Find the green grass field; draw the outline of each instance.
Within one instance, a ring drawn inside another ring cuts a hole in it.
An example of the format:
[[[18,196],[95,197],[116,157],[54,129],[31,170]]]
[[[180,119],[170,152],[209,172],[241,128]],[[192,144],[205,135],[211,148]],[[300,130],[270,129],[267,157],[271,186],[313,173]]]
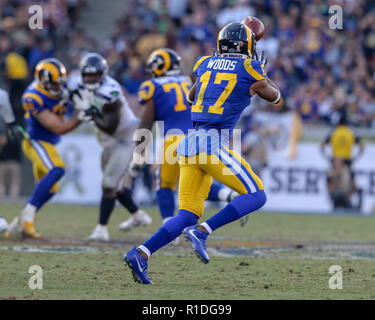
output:
[[[85,240],[97,222],[98,208],[49,204],[37,215],[36,228],[44,236],[40,240],[0,239],[0,299],[124,299],[131,300],[154,299],[176,299],[180,300],[207,299],[375,299],[375,217],[334,216],[258,213],[251,215],[247,224],[242,228],[237,221],[217,231],[209,238],[208,249],[212,261],[205,266],[193,255],[190,245],[181,239],[179,246],[167,246],[151,257],[149,271],[154,286],[143,286],[133,282],[129,269],[123,266],[122,259],[123,253],[146,239],[160,226],[161,220],[156,208],[148,209],[154,220],[153,226],[135,229],[125,234],[117,230],[117,225],[129,216],[119,206],[112,216],[109,229],[112,240],[108,243],[90,243]],[[343,273],[343,290],[333,290],[328,287],[329,269],[333,265],[341,265]],[[40,265],[43,270],[43,290],[31,290],[27,284],[31,275],[28,271],[31,265]],[[16,215],[23,204],[0,204],[0,213],[9,221]],[[203,218],[209,217],[214,211],[208,209]]]

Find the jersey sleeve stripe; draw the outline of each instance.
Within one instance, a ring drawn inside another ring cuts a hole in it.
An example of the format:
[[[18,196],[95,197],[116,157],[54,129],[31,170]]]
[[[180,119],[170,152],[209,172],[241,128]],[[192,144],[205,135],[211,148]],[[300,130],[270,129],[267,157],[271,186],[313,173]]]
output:
[[[203,61],[210,57],[211,56],[204,56],[200,58],[196,63],[193,68],[193,72],[194,71],[200,66]]]
[[[256,80],[261,80],[265,79],[265,77],[253,68],[252,64],[251,63],[251,59],[246,59],[244,63],[244,67],[247,72]]]
[[[146,102],[152,98],[154,94],[155,90],[155,86],[151,81],[147,81],[142,84],[140,89],[138,93],[138,97],[140,102]]]
[[[38,95],[34,93],[25,93],[23,97],[23,99],[30,98],[36,101],[39,105],[41,107],[43,106],[43,102],[42,98]]]

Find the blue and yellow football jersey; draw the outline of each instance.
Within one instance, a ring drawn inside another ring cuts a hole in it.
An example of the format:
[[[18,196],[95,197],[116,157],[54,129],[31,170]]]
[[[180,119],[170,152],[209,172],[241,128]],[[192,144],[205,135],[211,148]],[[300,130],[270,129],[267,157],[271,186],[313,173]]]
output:
[[[266,75],[263,64],[257,60],[234,58],[225,58],[214,56],[205,56],[198,59],[193,69],[198,78],[198,83],[197,92],[194,103],[192,106],[192,119],[195,123],[197,128],[233,129],[242,112],[251,102],[250,88],[253,83],[259,80],[265,79]]]
[[[29,137],[34,140],[41,140],[54,145],[60,141],[60,136],[50,131],[43,126],[39,122],[35,117],[35,115],[45,110],[49,110],[55,114],[61,119],[63,119],[68,110],[68,102],[61,105],[59,100],[53,97],[35,82],[32,82],[25,91],[22,97],[22,105],[25,112],[25,120]]]
[[[198,59],[193,69],[194,72],[197,76],[197,89],[194,102],[191,108],[191,118],[194,124],[194,129],[201,129],[205,131],[212,129],[218,130],[227,129],[228,133],[225,135],[218,131],[219,137],[218,139],[211,137],[205,146],[201,145],[206,140],[205,133],[196,132],[189,135],[179,146],[177,152],[182,155],[188,156],[196,154],[203,151],[210,154],[222,146],[228,145],[230,137],[235,126],[243,111],[250,103],[251,98],[250,89],[252,84],[267,77],[263,64],[259,61],[250,59],[232,58],[227,58],[215,56],[203,56]],[[202,134],[202,139],[198,136]]]
[[[191,109],[187,102],[186,97],[192,85],[191,79],[186,76],[183,75],[179,76],[169,76],[157,78],[145,81],[142,83],[138,92],[138,97],[139,103],[143,104],[152,99],[154,100],[154,102],[156,113],[156,121],[164,121],[164,136],[169,130],[178,129],[180,130],[185,134],[193,127],[191,119]]]

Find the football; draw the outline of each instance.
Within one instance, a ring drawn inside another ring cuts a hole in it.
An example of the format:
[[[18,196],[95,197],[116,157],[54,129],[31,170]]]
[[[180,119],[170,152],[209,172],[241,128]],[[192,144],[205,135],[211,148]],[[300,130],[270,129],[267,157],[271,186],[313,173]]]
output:
[[[261,20],[258,19],[258,18],[250,16],[247,16],[241,23],[245,24],[247,26],[253,31],[255,35],[255,39],[258,41],[259,40],[263,37],[265,29],[265,27]]]
[[[8,228],[8,224],[6,220],[2,217],[0,217],[0,235],[6,232]]]

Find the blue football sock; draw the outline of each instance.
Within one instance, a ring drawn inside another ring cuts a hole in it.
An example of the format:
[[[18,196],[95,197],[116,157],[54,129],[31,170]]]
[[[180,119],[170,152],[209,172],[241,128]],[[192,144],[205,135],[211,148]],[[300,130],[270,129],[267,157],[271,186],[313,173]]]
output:
[[[174,192],[172,189],[168,188],[164,188],[157,190],[156,194],[159,208],[162,219],[175,216],[174,215],[175,207],[175,203]]]
[[[186,227],[196,224],[198,220],[198,216],[186,210],[179,210],[178,214],[172,218],[162,225],[156,233],[143,244],[150,252],[151,254],[167,244],[172,241],[179,236]]]
[[[137,212],[139,208],[138,207],[135,203],[132,197],[132,193],[130,189],[129,188],[125,188],[122,192],[117,193],[117,198],[119,201],[131,214]]]
[[[59,167],[55,167],[50,171],[39,181],[34,190],[33,193],[29,199],[28,203],[34,205],[38,210],[54,195],[50,191],[54,184],[63,176],[65,172],[64,168]]]
[[[266,200],[266,196],[264,190],[249,194],[244,194],[239,196],[233,200],[225,207],[215,215],[210,218],[206,221],[207,225],[211,228],[211,231],[214,231],[222,226],[234,221],[260,208],[265,204]]]
[[[100,205],[100,209],[99,224],[103,225],[107,225],[111,214],[115,206],[116,201],[116,197],[102,197]]]
[[[212,183],[209,194],[207,200],[212,201],[219,201],[219,192],[223,187],[220,185],[216,183]]]

